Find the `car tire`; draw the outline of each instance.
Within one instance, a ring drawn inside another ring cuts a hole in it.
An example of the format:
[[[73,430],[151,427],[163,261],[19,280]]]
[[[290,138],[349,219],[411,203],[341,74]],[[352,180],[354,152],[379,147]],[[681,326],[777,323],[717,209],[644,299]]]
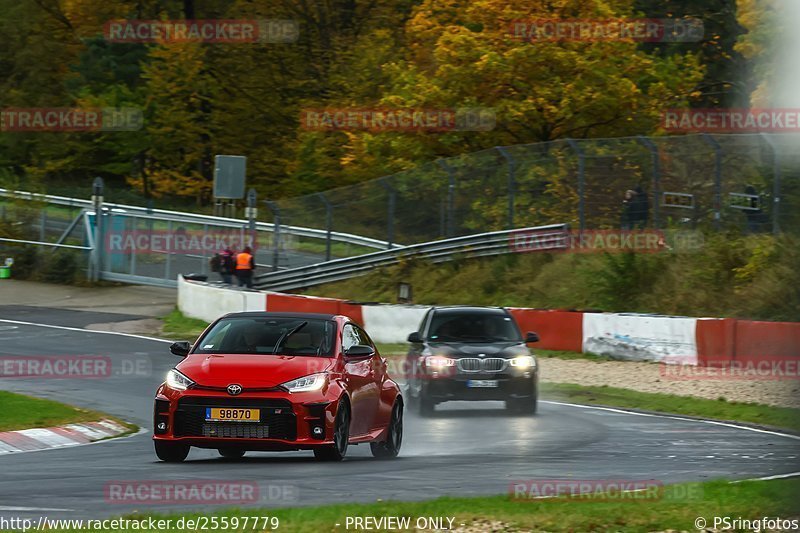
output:
[[[324,461],[342,461],[346,455],[349,442],[350,408],[346,401],[340,401],[339,408],[336,415],[334,429],[334,444],[325,447],[314,449],[314,454],[316,459]]]
[[[226,459],[239,459],[245,456],[245,450],[238,449],[232,448],[221,448],[217,450],[221,456]]]
[[[190,450],[190,446],[178,443],[161,441],[154,441],[155,453],[160,460],[164,462],[177,463],[185,460]]]
[[[403,406],[402,401],[398,399],[395,403],[393,407],[386,440],[382,442],[374,442],[370,443],[371,452],[375,458],[384,459],[392,459],[398,456],[402,444],[403,432]]]
[[[532,397],[517,399],[512,399],[506,400],[506,409],[511,412],[523,414],[529,414],[531,415],[536,414],[538,406],[538,397],[535,391]]]
[[[418,400],[418,411],[421,416],[430,416],[434,414],[435,410],[435,404],[434,400],[427,395],[424,391],[422,391]]]

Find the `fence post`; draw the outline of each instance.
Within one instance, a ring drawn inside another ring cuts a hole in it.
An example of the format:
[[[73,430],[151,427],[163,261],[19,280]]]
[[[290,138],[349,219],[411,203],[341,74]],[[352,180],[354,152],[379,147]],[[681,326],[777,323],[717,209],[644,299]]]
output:
[[[278,270],[279,255],[280,246],[279,248],[280,238],[280,229],[281,223],[280,210],[276,202],[265,200],[264,201],[268,208],[272,210],[274,216],[273,227],[273,252],[272,271],[274,272]]]
[[[324,203],[326,210],[326,261],[331,261],[331,248],[332,226],[332,206],[325,195],[321,192],[316,194],[321,200]]]
[[[455,175],[455,169],[449,165],[447,163],[443,158],[436,161],[448,174],[448,188],[446,214],[446,223],[445,236],[450,237],[454,236],[455,230],[455,190],[456,186]]]
[[[573,150],[578,156],[578,172],[579,218],[579,231],[582,232],[586,229],[585,226],[585,154],[583,150],[574,139],[568,139],[566,141]]]
[[[394,224],[396,205],[396,189],[389,183],[390,177],[388,176],[379,179],[378,182],[388,193],[387,225],[387,249],[391,249],[393,247],[394,239]]]
[[[651,155],[652,173],[652,186],[654,202],[653,205],[653,224],[655,229],[660,229],[660,197],[661,193],[660,188],[660,161],[657,146],[647,137],[638,135],[637,140],[650,151]]]
[[[256,229],[257,207],[257,192],[252,188],[250,188],[247,194],[247,205],[246,214],[248,221],[248,227],[252,241],[253,252],[255,255],[255,250],[257,246],[257,233]]]
[[[506,159],[508,166],[508,175],[507,192],[508,196],[507,211],[507,229],[514,229],[515,201],[516,179],[515,173],[516,169],[516,162],[507,150],[506,147],[496,146],[495,149]]]
[[[710,135],[706,133],[701,133],[701,137],[714,149],[715,153],[714,201],[714,229],[718,231],[720,229],[721,219],[721,206],[722,202],[721,193],[721,175],[722,153],[721,145]]]
[[[773,225],[773,234],[777,236],[780,232],[780,224],[779,220],[781,193],[781,168],[780,153],[769,134],[762,132],[759,135],[771,149],[773,153],[773,203],[772,207]]]
[[[92,267],[91,280],[95,282],[99,280],[102,267],[102,260],[104,255],[103,244],[103,203],[104,183],[101,177],[96,177],[93,182],[93,192],[91,200],[94,206],[95,218],[95,226],[94,230],[95,234],[94,250],[92,252]]]

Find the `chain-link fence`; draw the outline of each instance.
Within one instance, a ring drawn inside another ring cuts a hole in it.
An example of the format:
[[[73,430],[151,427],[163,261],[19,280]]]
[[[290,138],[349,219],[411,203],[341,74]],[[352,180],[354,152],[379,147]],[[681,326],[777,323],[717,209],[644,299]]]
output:
[[[667,228],[681,227],[712,230],[736,229],[749,232],[797,231],[800,227],[800,164],[796,148],[800,148],[800,137],[789,134],[741,134],[719,135],[696,134],[683,136],[566,140],[495,148],[441,160],[378,179],[319,193],[275,202],[284,223],[360,235],[393,243],[410,244],[472,233],[565,222],[577,229],[631,228],[636,227]]]

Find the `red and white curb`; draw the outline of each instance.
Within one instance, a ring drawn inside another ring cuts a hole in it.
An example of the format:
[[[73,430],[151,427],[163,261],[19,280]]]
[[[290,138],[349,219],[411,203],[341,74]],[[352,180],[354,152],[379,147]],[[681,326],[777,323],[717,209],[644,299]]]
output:
[[[97,422],[76,423],[57,427],[28,429],[14,431],[0,432],[0,455],[11,453],[33,451],[74,446],[86,444],[103,439],[117,436],[129,431],[130,429],[109,419],[105,419]]]

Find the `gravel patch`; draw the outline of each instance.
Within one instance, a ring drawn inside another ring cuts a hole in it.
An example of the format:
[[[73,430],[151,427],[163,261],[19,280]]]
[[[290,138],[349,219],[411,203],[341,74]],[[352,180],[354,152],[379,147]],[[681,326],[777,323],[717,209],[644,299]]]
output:
[[[570,360],[540,357],[541,380],[546,382],[569,383],[587,386],[600,386],[604,385],[650,393],[662,393],[716,400],[720,398],[733,402],[757,403],[774,406],[800,408],[800,380],[794,379],[781,380],[721,379],[678,379],[668,376],[659,363],[620,361],[594,361],[586,359],[574,359]]]

